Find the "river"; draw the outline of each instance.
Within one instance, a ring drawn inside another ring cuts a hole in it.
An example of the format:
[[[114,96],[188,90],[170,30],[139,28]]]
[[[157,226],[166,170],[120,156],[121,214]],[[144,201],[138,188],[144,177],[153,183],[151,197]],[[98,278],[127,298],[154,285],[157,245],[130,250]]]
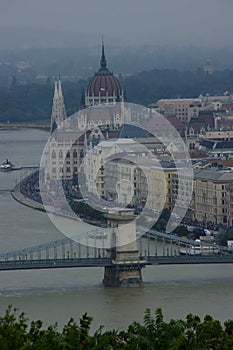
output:
[[[25,312],[29,319],[41,319],[46,327],[57,321],[60,329],[72,316],[78,320],[83,313],[87,312],[94,318],[92,330],[102,324],[107,328],[121,329],[129,325],[133,320],[142,321],[144,310],[149,307],[153,310],[161,306],[166,320],[184,317],[191,312],[202,316],[208,313],[222,321],[233,317],[233,268],[232,264],[219,265],[163,266],[146,267],[143,271],[144,287],[124,289],[118,288],[104,288],[102,284],[103,268],[84,268],[51,270],[5,271],[0,272],[0,312],[3,313],[9,303]],[[18,180],[28,173],[22,170],[8,173],[0,173],[0,253],[44,243],[64,237],[51,223],[46,213],[37,211],[22,205],[14,200],[11,196],[10,191]],[[17,166],[38,165],[48,134],[41,131],[21,129],[0,131],[0,159],[2,163],[7,157]],[[83,229],[85,223],[80,223]]]

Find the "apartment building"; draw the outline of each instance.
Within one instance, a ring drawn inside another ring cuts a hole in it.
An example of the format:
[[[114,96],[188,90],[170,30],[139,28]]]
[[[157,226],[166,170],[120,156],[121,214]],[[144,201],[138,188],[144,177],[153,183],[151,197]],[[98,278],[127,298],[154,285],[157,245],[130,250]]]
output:
[[[155,105],[150,106],[157,111],[167,116],[175,116],[182,122],[187,123],[189,122],[191,118],[197,118],[200,110],[202,106],[201,104],[201,100],[197,98],[193,98],[189,99],[177,98],[179,99],[162,99],[157,101]]]
[[[227,223],[228,227],[233,227],[233,180],[232,183],[229,184],[227,188],[226,198],[227,204]]]
[[[159,212],[165,207],[171,210],[173,206],[172,195],[172,175],[177,172],[175,165],[173,163],[162,161],[160,162],[152,158],[146,157],[138,154],[134,159],[130,161],[126,159],[121,154],[121,158],[112,160],[109,161],[105,168],[104,191],[106,197],[109,201],[118,197],[118,203],[126,205],[130,204],[141,210],[145,205],[149,209],[153,209]]]
[[[200,169],[202,170],[194,170],[193,192],[192,205],[192,219],[201,222],[206,223],[211,222],[215,224],[220,224],[227,225],[228,217],[228,203],[227,199],[228,195],[228,188],[233,182],[233,171],[206,170]]]

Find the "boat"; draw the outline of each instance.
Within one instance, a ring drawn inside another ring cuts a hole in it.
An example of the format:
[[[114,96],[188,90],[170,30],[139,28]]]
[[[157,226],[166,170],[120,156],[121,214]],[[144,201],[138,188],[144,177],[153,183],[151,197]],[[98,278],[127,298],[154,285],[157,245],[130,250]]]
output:
[[[1,164],[0,169],[0,170],[4,172],[8,172],[12,170],[13,170],[14,164],[7,159],[6,160],[6,161]]]

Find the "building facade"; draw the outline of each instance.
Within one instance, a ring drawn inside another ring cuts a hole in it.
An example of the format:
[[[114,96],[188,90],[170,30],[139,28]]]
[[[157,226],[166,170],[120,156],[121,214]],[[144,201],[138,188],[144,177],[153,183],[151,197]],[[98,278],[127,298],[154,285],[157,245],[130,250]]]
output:
[[[201,101],[199,98],[187,99],[183,98],[180,98],[176,99],[162,99],[157,101],[155,105],[152,105],[152,108],[166,116],[176,116],[177,119],[184,123],[188,123],[189,122],[191,118],[197,118],[198,116],[199,110],[200,110],[202,106]]]
[[[232,183],[229,184],[227,188],[226,198],[227,204],[227,223],[228,227],[233,227],[233,180]]]
[[[112,137],[119,137],[119,131],[123,123],[123,119],[122,115],[124,115],[124,121],[131,120],[130,112],[124,104],[124,96],[118,80],[108,69],[105,54],[104,45],[102,42],[102,53],[100,63],[100,68],[90,81],[84,97],[80,99],[84,101],[80,110],[73,119],[66,121],[65,128],[63,123],[67,118],[62,90],[61,79],[55,81],[54,95],[53,102],[51,120],[51,130],[52,138],[48,152],[46,164],[47,178],[54,180],[62,178],[70,180],[76,175],[85,155],[90,148],[95,146],[99,142]],[[118,104],[116,105],[117,102],[123,102]]]
[[[193,192],[192,207],[192,218],[204,224],[211,223],[218,225],[221,224],[227,226],[228,206],[227,199],[228,193],[228,189],[229,185],[232,186],[233,180],[233,172],[212,170],[202,170],[194,170]]]

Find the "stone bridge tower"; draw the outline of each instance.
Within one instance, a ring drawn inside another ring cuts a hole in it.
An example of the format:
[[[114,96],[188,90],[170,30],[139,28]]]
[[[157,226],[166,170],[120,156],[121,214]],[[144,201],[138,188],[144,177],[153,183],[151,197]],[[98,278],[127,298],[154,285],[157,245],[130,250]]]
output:
[[[111,228],[111,249],[107,250],[110,258],[113,265],[105,267],[104,279],[103,282],[105,286],[116,287],[121,286],[125,287],[134,286],[141,286],[143,285],[141,269],[145,266],[145,261],[139,260],[136,237],[136,230],[134,210],[133,209],[111,208],[105,215]],[[123,243],[127,241],[130,243],[125,244]]]

